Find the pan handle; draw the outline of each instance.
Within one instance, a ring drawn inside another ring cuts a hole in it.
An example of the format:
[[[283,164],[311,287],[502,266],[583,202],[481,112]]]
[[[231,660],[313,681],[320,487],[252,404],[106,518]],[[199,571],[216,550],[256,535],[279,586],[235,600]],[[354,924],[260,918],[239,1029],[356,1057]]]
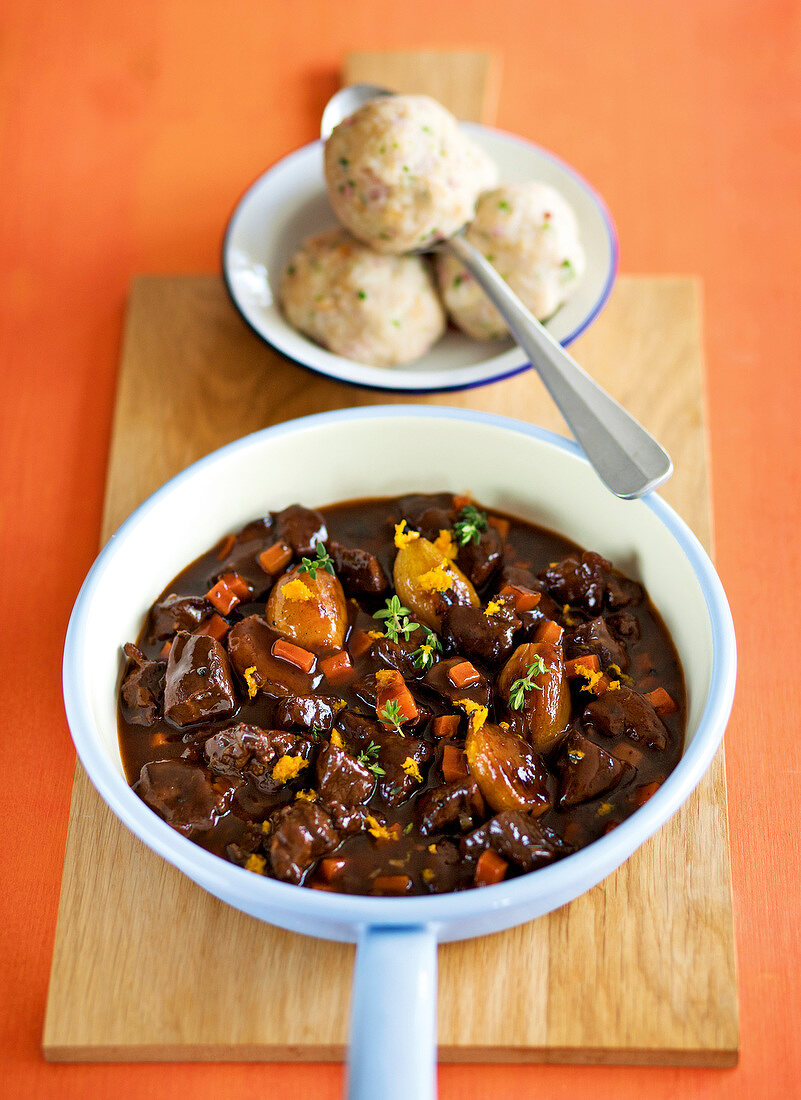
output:
[[[435,928],[427,926],[386,927],[368,926],[361,930],[358,943],[353,983],[347,1093],[348,1100],[434,1100],[436,1093],[436,1045],[437,941]]]

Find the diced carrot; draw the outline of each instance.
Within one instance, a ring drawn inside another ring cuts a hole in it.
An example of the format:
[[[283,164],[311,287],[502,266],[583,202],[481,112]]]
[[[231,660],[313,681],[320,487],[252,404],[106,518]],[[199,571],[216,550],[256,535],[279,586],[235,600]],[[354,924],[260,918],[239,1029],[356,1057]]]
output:
[[[384,894],[395,895],[401,895],[407,893],[411,887],[411,879],[406,875],[379,875],[373,881],[373,891]]]
[[[347,865],[347,860],[340,858],[332,857],[321,859],[319,864],[318,871],[319,876],[324,882],[329,883],[341,875]]]
[[[353,664],[347,651],[343,650],[326,658],[320,662],[319,667],[329,682],[334,683],[341,683],[351,678],[354,671]]]
[[[508,862],[491,849],[487,849],[479,856],[476,866],[474,881],[476,886],[485,886],[497,883],[504,879],[508,868]]]
[[[236,539],[234,534],[228,534],[220,541],[219,548],[217,555],[217,560],[222,561],[229,555],[235,543]]]
[[[452,783],[457,782],[468,777],[468,772],[465,754],[463,750],[455,745],[448,744],[444,746],[442,762],[442,774],[446,783]]]
[[[472,498],[468,495],[455,495],[453,498],[453,506],[456,510],[460,511],[464,508],[472,504]]]
[[[661,785],[661,781],[655,781],[637,788],[634,794],[634,802],[637,807],[641,807],[654,795]]]
[[[168,640],[164,642],[164,643],[159,653],[159,657],[162,659],[167,659],[169,655],[172,645],[172,640]]]
[[[210,618],[195,629],[193,633],[197,635],[206,635],[214,638],[219,641],[225,637],[230,628],[228,623],[219,615],[215,613]]]
[[[277,639],[273,644],[271,651],[272,655],[288,662],[306,673],[310,673],[315,661],[315,655],[310,652],[283,639]]]
[[[500,594],[506,596],[510,596],[515,610],[519,612],[528,611],[534,609],[539,603],[542,595],[539,591],[533,590],[521,585],[515,585],[508,583],[500,589]]]
[[[663,717],[674,714],[678,711],[678,706],[672,697],[663,687],[659,686],[652,691],[646,693],[644,697],[650,702],[657,714]]]
[[[476,683],[481,679],[481,675],[470,662],[465,661],[451,667],[448,672],[448,678],[455,688],[462,689]]]
[[[537,628],[533,640],[536,642],[549,642],[555,645],[561,644],[564,631],[559,624],[552,620],[544,620]]]
[[[597,654],[590,654],[590,655],[578,657],[565,662],[565,674],[568,679],[583,675],[578,669],[582,668],[593,673],[601,672],[600,660]]]
[[[240,600],[248,600],[251,594],[251,589],[247,582],[238,574],[233,572],[224,574],[221,580],[225,582],[232,591],[238,596]]]
[[[445,738],[454,736],[458,729],[461,718],[460,715],[452,714],[454,715],[442,715],[434,718],[431,724],[431,731],[434,736],[440,738]]]
[[[400,672],[396,670],[391,670],[384,683],[378,685],[376,703],[376,713],[384,725],[391,729],[392,723],[381,718],[381,713],[389,702],[397,700],[400,717],[408,721],[416,719],[419,713],[415,701]]]
[[[488,524],[495,529],[503,540],[507,539],[511,526],[509,520],[501,517],[490,515],[488,518]]]
[[[273,544],[258,555],[258,561],[262,569],[271,575],[280,572],[292,559],[292,551],[290,547],[283,542],[280,541]]]
[[[240,598],[232,591],[224,581],[220,580],[205,594],[205,598],[223,615],[230,613],[236,605],[240,602]]]
[[[328,892],[337,892],[334,887],[324,882],[313,881],[309,884],[312,889]]]
[[[350,654],[353,659],[357,659],[370,650],[374,640],[369,633],[363,630],[356,630],[351,633],[348,643]]]

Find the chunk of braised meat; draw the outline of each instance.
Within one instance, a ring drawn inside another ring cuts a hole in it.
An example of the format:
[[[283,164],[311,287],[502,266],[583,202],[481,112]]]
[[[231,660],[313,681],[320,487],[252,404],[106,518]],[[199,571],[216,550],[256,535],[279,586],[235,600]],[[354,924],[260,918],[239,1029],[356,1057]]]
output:
[[[431,746],[424,741],[385,729],[379,725],[373,739],[378,746],[377,762],[385,774],[378,777],[378,786],[381,797],[391,806],[398,805],[421,786],[421,780],[425,782],[425,765],[430,761],[432,754]],[[420,780],[416,777],[415,772],[419,772]]]
[[[247,670],[250,681],[266,694],[278,697],[291,694],[304,695],[309,694],[312,684],[312,678],[289,662],[272,655],[272,647],[281,636],[269,626],[261,615],[250,615],[234,625],[227,637],[228,652],[234,669],[244,679]]]
[[[458,847],[451,839],[440,839],[434,846],[434,851],[429,850],[426,857],[427,868],[433,872],[433,876],[428,876],[423,880],[431,893],[444,893],[453,891],[457,888],[461,864]]]
[[[414,655],[425,640],[422,631],[418,629],[411,634],[408,640],[401,636],[397,642],[385,637],[375,641],[370,649],[370,656],[382,665],[400,671],[405,679],[419,678],[422,674],[421,668],[416,664]]]
[[[167,664],[164,694],[164,716],[177,725],[182,726],[213,718],[222,718],[234,714],[237,704],[233,681],[226,651],[218,641],[210,636],[179,633],[173,642]]]
[[[504,554],[503,541],[498,531],[489,525],[480,535],[478,543],[471,541],[458,548],[457,563],[476,588],[482,587],[503,566]]]
[[[621,671],[625,671],[629,666],[630,661],[628,651],[625,644],[613,637],[608,628],[606,621],[599,617],[567,630],[565,640],[566,656],[572,658],[592,653],[598,656],[604,669],[608,667],[614,663]]]
[[[318,543],[325,543],[329,540],[325,519],[320,512],[314,509],[310,509],[296,503],[273,515],[273,534],[275,538],[288,544],[297,555],[310,555]]]
[[[348,751],[326,743],[322,748],[317,758],[316,771],[316,782],[318,797],[324,803],[338,803],[349,809],[368,800],[375,785],[375,776]]]
[[[413,494],[400,499],[397,504],[398,518],[406,520],[409,529],[418,530],[424,538],[434,541],[442,530],[447,530],[451,528],[458,512],[453,505],[453,497],[448,494]]]
[[[439,661],[425,675],[424,682],[427,686],[449,704],[453,705],[460,700],[468,699],[485,707],[489,706],[492,690],[490,683],[484,675],[479,672],[477,679],[469,678],[472,682],[465,683],[461,687],[456,681],[461,681],[460,667],[466,663],[464,657],[456,656]]]
[[[571,847],[551,829],[521,810],[501,812],[463,839],[461,843],[462,854],[478,854],[487,848],[491,848],[526,872],[542,867],[570,853]]]
[[[607,627],[613,636],[621,642],[630,643],[638,641],[641,633],[639,621],[636,616],[628,612],[623,611],[607,615],[605,620]]]
[[[150,614],[148,626],[148,638],[152,641],[164,641],[181,631],[191,633],[204,621],[210,617],[214,609],[204,597],[182,596],[171,594],[153,605]]]
[[[127,722],[138,725],[151,725],[160,716],[163,702],[166,661],[150,661],[134,644],[126,643],[123,651],[132,664],[123,679],[121,687],[122,711]]]
[[[612,567],[607,580],[606,605],[614,611],[641,602],[644,593],[641,585],[634,581],[624,576]]]
[[[139,779],[134,787],[140,798],[166,822],[178,831],[187,835],[208,831],[216,822],[219,814],[223,811],[225,798],[224,794],[215,790],[202,770],[184,761],[178,760],[167,760],[148,763],[142,767]]]
[[[315,861],[335,848],[339,842],[339,836],[328,813],[315,803],[304,801],[298,801],[276,812],[271,819],[272,827],[269,846],[269,857],[274,876],[283,881],[299,885],[305,872]]]
[[[332,540],[328,548],[337,575],[347,595],[371,594],[376,595],[381,594],[389,588],[389,579],[379,561],[373,554],[359,548],[347,548]]]
[[[618,690],[606,692],[586,705],[582,717],[582,725],[590,732],[594,730],[607,737],[618,738],[625,736],[635,742],[643,741],[649,747],[661,750],[665,748],[670,733],[647,698],[622,684]]]
[[[310,753],[311,743],[283,730],[266,730],[251,724],[240,723],[222,730],[207,739],[204,746],[204,751],[210,769],[214,775],[236,777],[248,774],[259,780],[266,775],[269,767],[284,755],[300,755],[307,759]]]
[[[629,765],[616,758],[577,730],[571,733],[564,746],[564,752],[557,764],[560,777],[560,806],[571,806],[593,799],[617,786],[626,774],[631,771]]]
[[[415,821],[423,836],[445,831],[455,824],[457,829],[463,832],[472,827],[482,817],[483,803],[476,781],[468,779],[433,788],[421,795],[415,807]]]
[[[484,608],[468,606],[455,606],[448,609],[443,616],[443,638],[448,648],[455,650],[469,658],[493,665],[502,662],[511,650],[515,633],[521,626],[521,621],[508,601],[503,599],[495,601],[500,605],[498,610],[487,616]]]
[[[571,604],[597,615],[603,609],[606,590],[606,579],[611,570],[611,564],[599,554],[587,551],[582,553],[580,557],[568,556],[560,562],[553,563],[538,575],[558,605]]]
[[[336,720],[336,727],[349,746],[354,746],[360,750],[365,749],[370,742],[375,740],[383,728],[375,717],[369,717],[347,708],[339,713]]]
[[[338,831],[344,835],[348,835],[364,831],[369,810],[365,805],[347,806],[337,801],[331,801],[326,803],[325,807]]]
[[[299,727],[309,732],[315,729],[327,733],[332,729],[339,702],[338,696],[308,695],[288,695],[279,699],[274,710],[273,721],[276,726],[283,728]]]

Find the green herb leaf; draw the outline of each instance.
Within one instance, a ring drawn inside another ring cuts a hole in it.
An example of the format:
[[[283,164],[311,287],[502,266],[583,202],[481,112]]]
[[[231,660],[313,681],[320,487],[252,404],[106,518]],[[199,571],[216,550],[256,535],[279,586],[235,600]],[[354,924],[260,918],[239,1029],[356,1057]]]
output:
[[[546,673],[547,669],[541,656],[537,655],[534,660],[528,667],[525,676],[514,681],[510,687],[509,702],[510,708],[514,710],[522,710],[525,704],[527,692],[532,690],[543,691],[543,687],[533,682],[534,678]]]
[[[379,765],[378,761],[379,745],[371,740],[365,749],[360,752],[358,756],[358,762],[364,766],[377,777],[385,775],[385,770]]]
[[[308,573],[311,579],[315,580],[318,569],[322,569],[334,576],[334,565],[322,542],[316,543],[316,559],[311,559],[304,557],[298,570],[299,573]]]
[[[396,699],[391,699],[378,712],[379,718],[386,724],[391,726],[399,735],[404,736],[401,726],[407,720],[405,716],[401,715],[399,701]]]
[[[409,618],[410,610],[402,605],[398,596],[395,595],[385,601],[387,608],[375,613],[373,617],[379,620],[385,620],[384,627],[385,636],[396,643],[401,635],[407,641],[411,633],[418,629],[420,624],[411,622]]]
[[[425,669],[432,667],[435,662],[435,653],[442,653],[442,646],[439,638],[435,632],[425,625],[421,625],[421,628],[424,632],[424,638],[420,646],[412,655],[413,662],[416,668]]]
[[[460,546],[467,546],[471,541],[476,545],[480,542],[482,532],[487,530],[488,525],[486,513],[480,512],[472,505],[466,505],[461,511],[452,529]]]

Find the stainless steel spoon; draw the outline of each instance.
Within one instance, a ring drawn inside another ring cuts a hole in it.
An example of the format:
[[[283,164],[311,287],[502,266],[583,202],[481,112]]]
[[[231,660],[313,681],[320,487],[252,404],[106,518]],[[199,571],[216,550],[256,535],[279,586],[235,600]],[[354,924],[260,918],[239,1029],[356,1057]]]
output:
[[[625,499],[636,499],[654,490],[669,478],[673,469],[670,457],[655,439],[584,371],[527,309],[505,281],[485,258],[466,238],[463,230],[431,247],[425,251],[451,251],[469,271],[504,318],[515,340],[527,355],[599,477],[614,494]],[[371,99],[393,94],[390,90],[368,84],[357,84],[344,87],[330,99],[321,117],[321,137],[326,140],[336,125]]]

